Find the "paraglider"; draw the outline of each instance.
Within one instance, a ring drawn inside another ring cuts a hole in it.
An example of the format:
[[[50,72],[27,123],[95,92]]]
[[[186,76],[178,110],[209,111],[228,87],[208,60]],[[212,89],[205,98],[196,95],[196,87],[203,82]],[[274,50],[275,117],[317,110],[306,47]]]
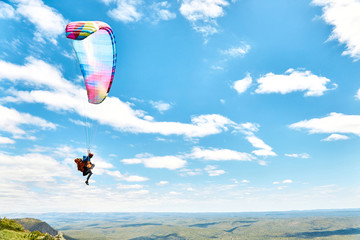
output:
[[[79,158],[76,158],[74,161],[77,165],[79,171],[83,173],[83,176],[89,175],[88,176],[85,182],[88,186],[89,184],[89,180],[92,174],[93,174],[91,170],[95,167],[95,163],[94,165],[91,161],[91,157],[92,159],[93,155],[94,154],[90,153],[86,156],[83,156],[83,159]]]
[[[65,30],[67,38],[72,39],[73,46],[79,63],[87,93],[88,102],[92,104],[99,104],[103,102],[109,93],[114,78],[116,63],[116,44],[113,32],[109,25],[100,21],[80,21],[76,22],[72,22],[67,25]],[[86,139],[89,156],[82,158],[84,159],[80,161],[85,164],[82,171],[84,176],[89,175],[85,183],[88,185],[88,180],[92,174],[91,170],[95,165],[90,162],[90,158],[94,155],[90,153],[92,136],[88,136],[89,129],[86,130],[87,139]],[[91,124],[88,123],[86,118],[85,128],[92,128]],[[87,111],[83,114],[87,117]],[[79,161],[77,161],[78,167],[79,170]]]
[[[66,27],[66,37],[73,40],[73,46],[77,56],[84,79],[89,103],[96,104],[103,102],[110,90],[115,73],[116,61],[116,46],[114,34],[110,26],[104,22],[96,21],[81,21],[79,22],[71,22]]]

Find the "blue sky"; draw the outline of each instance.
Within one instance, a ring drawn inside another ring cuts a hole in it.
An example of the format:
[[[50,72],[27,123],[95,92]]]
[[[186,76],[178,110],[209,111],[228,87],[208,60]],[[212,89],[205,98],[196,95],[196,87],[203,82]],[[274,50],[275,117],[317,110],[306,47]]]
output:
[[[11,0],[0,2],[0,91],[0,212],[145,211],[207,212],[224,211],[262,211],[349,208],[358,208],[360,200],[359,176],[360,96],[360,31],[360,2],[356,0],[271,1],[263,0],[190,0],[168,1],[114,0],[71,1]],[[86,103],[86,95],[78,62],[73,51],[71,41],[65,37],[65,25],[71,21],[104,21],[112,27],[117,41],[117,66],[113,84],[107,99],[96,107]],[[86,153],[85,126],[86,119],[97,125],[92,145],[95,167],[89,187],[72,161]]]

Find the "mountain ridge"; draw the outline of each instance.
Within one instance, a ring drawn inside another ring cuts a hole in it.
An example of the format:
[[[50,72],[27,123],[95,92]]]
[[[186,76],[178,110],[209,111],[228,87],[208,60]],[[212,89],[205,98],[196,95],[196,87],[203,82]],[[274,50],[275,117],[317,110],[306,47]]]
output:
[[[76,240],[76,239],[65,235],[53,228],[48,224],[38,219],[32,218],[27,218],[9,219],[5,217],[0,219],[0,239],[3,240],[24,239],[33,240],[41,239],[46,240]]]

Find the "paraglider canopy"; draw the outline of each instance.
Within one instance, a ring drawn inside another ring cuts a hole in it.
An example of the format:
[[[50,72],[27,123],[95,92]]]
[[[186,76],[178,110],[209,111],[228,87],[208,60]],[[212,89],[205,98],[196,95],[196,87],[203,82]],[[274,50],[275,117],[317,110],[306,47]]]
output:
[[[111,27],[106,23],[98,21],[81,21],[77,22],[71,22],[66,27],[66,37],[73,40],[73,46],[77,56],[84,79],[88,97],[88,102],[94,104],[98,104],[104,101],[111,87],[115,72],[116,56],[115,38]]]

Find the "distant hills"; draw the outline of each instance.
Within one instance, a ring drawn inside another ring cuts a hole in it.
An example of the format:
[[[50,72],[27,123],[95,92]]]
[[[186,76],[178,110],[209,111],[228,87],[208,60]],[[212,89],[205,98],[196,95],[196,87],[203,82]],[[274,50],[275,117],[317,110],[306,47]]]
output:
[[[118,213],[114,212],[104,213],[79,212],[75,213],[41,213],[37,214],[23,213],[9,213],[5,216],[13,219],[0,218],[0,240],[89,240],[110,239],[133,240],[159,240],[163,239],[174,240],[202,240],[217,239],[221,240],[240,239],[246,240],[263,239],[282,239],[286,240],[305,239],[350,240],[360,239],[360,209],[342,209],[336,210],[293,211],[281,212],[257,212],[241,213],[237,212],[221,213]]]

